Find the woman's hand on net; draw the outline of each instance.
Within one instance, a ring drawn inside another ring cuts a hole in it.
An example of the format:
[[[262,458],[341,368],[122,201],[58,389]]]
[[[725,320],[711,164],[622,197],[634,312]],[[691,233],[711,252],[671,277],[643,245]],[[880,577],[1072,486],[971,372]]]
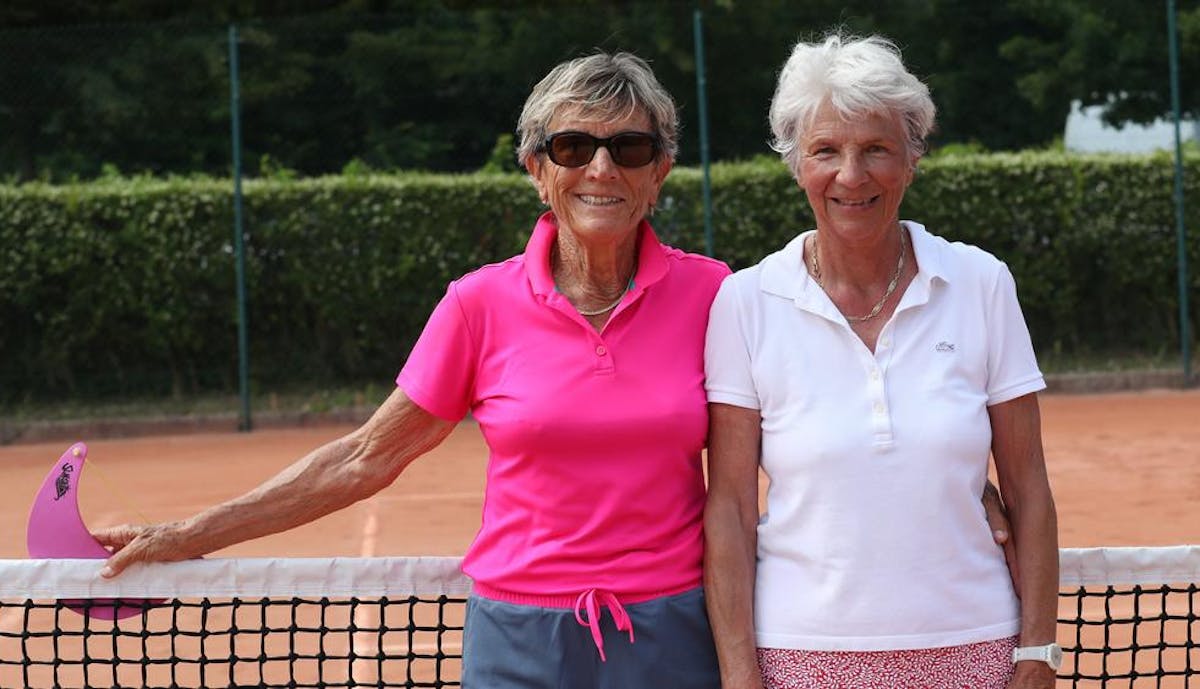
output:
[[[184,544],[179,523],[171,523],[150,525],[136,525],[126,524],[101,530],[94,533],[93,537],[113,553],[108,559],[100,574],[106,578],[116,577],[131,564],[142,562],[163,562],[185,560],[196,556]]]

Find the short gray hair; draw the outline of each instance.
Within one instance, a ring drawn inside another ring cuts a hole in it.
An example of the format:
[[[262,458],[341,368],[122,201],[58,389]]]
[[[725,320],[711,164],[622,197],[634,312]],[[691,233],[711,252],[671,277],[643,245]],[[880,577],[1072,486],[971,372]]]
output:
[[[658,81],[646,61],[628,52],[608,53],[599,52],[559,64],[535,86],[525,103],[517,125],[516,156],[521,165],[538,153],[547,135],[551,119],[565,109],[577,109],[585,117],[618,120],[642,111],[649,117],[653,132],[659,140],[660,153],[673,161],[678,151],[677,133],[678,117],[674,101]]]
[[[926,139],[933,126],[936,111],[927,86],[905,68],[898,47],[886,38],[875,36],[861,38],[832,34],[819,43],[797,43],[780,73],[769,115],[773,138],[770,146],[780,154],[795,174],[799,168],[799,143],[822,104],[828,101],[840,115],[849,119],[875,114],[899,114],[906,132],[908,153],[914,156],[922,155],[926,149]]]

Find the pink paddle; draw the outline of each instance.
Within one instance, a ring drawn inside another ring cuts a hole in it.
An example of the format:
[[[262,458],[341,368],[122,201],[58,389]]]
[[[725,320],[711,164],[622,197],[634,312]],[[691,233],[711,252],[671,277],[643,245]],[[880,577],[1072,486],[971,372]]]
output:
[[[27,549],[31,558],[47,558],[107,559],[110,554],[91,534],[83,523],[77,502],[78,488],[88,447],[80,441],[68,448],[46,477],[33,502],[27,526]],[[142,613],[142,608],[135,606],[115,606],[112,599],[96,599],[88,606],[78,600],[62,601],[77,612],[96,618],[110,620],[128,617]],[[160,599],[151,604],[162,603]]]

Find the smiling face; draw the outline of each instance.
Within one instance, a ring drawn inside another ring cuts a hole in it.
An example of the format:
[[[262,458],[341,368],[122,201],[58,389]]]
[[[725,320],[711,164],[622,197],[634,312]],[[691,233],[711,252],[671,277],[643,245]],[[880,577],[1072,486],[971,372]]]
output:
[[[848,242],[868,238],[895,226],[898,221],[898,210],[907,187],[911,183],[918,156],[908,153],[904,128],[898,116],[874,114],[851,120],[844,120],[827,102],[817,112],[813,122],[799,141],[800,159],[797,174],[799,184],[804,190],[815,215],[818,229],[833,233]]]
[[[617,166],[607,149],[600,146],[589,164],[576,168],[563,167],[553,163],[543,152],[527,160],[526,166],[542,199],[549,204],[557,219],[560,231],[569,231],[584,241],[605,240],[618,241],[632,232],[657,200],[662,183],[671,168],[671,160],[661,153],[649,164],[635,169]],[[547,130],[549,134],[570,131],[584,132],[596,137],[605,138],[624,132],[654,133],[649,117],[640,111],[622,119],[601,121],[591,120],[577,112],[569,111],[555,115]]]

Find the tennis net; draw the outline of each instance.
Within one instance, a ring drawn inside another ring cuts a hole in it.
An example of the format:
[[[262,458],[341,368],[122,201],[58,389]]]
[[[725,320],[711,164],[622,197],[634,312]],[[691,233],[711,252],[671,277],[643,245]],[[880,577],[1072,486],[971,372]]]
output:
[[[459,685],[463,611],[469,583],[460,572],[458,558],[325,558],[204,560],[137,567],[108,582],[99,578],[99,560],[0,560],[0,687],[450,687]],[[123,608],[134,615],[110,621],[114,608]]]
[[[460,572],[458,558],[418,558],[326,558],[206,560],[140,567],[110,581],[98,579],[99,562],[88,560],[0,560],[0,687],[169,687],[256,686],[313,687],[459,687],[463,614],[470,583]],[[1066,654],[1059,676],[1059,687],[1189,687],[1200,670],[1200,545],[1163,548],[1110,548],[1064,549],[1060,555],[1061,577],[1058,636]],[[111,610],[116,606],[137,607],[130,616],[113,622],[79,614],[77,609]],[[166,599],[155,605],[144,599]]]
[[[1064,648],[1064,663],[1059,672],[1059,685],[1075,687],[1183,687],[1200,686],[1200,634],[1200,545],[1153,548],[1107,548],[1065,549],[1060,552],[1060,578],[1058,640]]]

